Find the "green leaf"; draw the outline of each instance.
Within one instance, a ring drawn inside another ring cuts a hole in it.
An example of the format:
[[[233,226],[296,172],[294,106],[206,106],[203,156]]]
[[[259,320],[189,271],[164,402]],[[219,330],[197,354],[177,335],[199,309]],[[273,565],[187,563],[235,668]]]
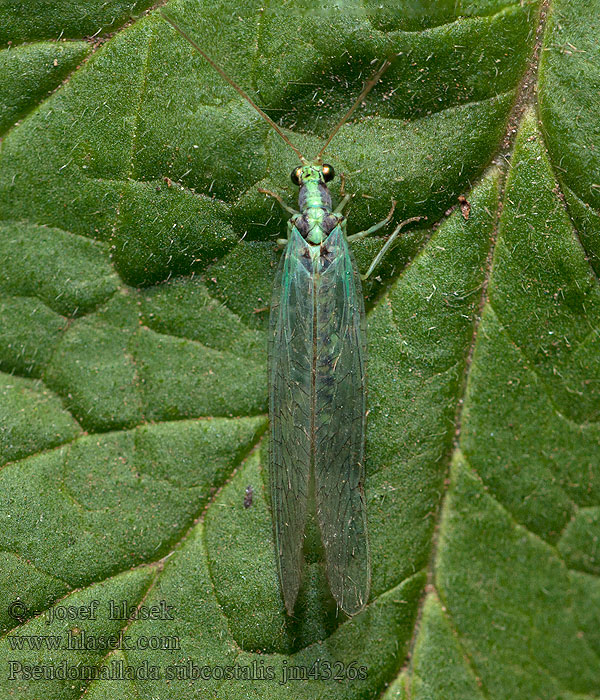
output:
[[[350,235],[382,219],[396,200],[395,223],[412,216],[428,217],[407,231],[364,287],[368,310],[369,394],[366,483],[373,576],[371,599],[363,612],[351,619],[336,610],[320,560],[307,562],[293,619],[285,613],[277,579],[268,480],[266,341],[271,290],[286,218],[264,187],[293,205],[295,155],[246,102],[146,2],[6,3],[0,9],[0,254],[0,460],[0,698],[307,698],[589,700],[600,696],[600,382],[600,201],[598,3],[514,1],[233,3],[169,0],[166,10],[312,158],[385,55],[394,63],[328,148],[327,157],[355,196],[347,211]],[[385,239],[372,236],[353,246],[363,273]],[[334,202],[340,199],[340,178],[331,183]]]
[[[11,44],[41,39],[58,40],[64,37],[69,38],[94,37],[127,21],[133,13],[142,11],[151,4],[148,0],[89,0],[78,2],[67,1],[59,3],[52,3],[47,0],[34,0],[24,3],[13,0],[5,0],[0,8],[0,44]]]
[[[2,102],[0,102],[0,134],[34,107],[52,90],[56,88],[87,54],[89,49],[86,43],[73,41],[60,44],[43,42],[0,51],[0,93]]]

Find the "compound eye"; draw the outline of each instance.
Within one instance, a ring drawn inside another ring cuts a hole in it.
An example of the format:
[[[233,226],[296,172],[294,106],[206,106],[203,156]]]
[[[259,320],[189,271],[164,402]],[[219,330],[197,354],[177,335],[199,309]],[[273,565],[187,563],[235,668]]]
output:
[[[322,167],[323,177],[325,182],[329,182],[334,179],[335,175],[335,173],[334,168],[330,165],[325,163]]]
[[[301,167],[296,167],[291,173],[291,180],[295,185],[300,186],[301,182],[300,178],[301,172]]]

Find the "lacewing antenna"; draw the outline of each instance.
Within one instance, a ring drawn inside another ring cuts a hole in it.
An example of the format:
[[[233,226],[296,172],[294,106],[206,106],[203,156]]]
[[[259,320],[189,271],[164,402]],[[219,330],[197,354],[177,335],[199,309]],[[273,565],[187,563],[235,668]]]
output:
[[[222,68],[211,59],[189,35],[171,18],[161,9],[161,15],[211,66],[229,85],[235,89],[238,94],[254,108],[257,112],[279,135],[282,139],[298,156],[302,164],[307,164],[307,160],[299,150],[289,139],[280,128],[250,97]],[[320,162],[323,154],[336,134],[347,121],[380,79],[391,63],[387,58],[378,70],[364,85],[363,89],[350,108],[334,128],[323,146],[317,155],[316,162]]]
[[[281,129],[248,95],[233,79],[229,77],[225,71],[209,57],[189,35],[179,27],[177,23],[161,10],[161,15],[211,66],[214,70],[218,72],[228,84],[236,90],[258,113],[279,135],[283,140],[296,154],[303,164],[307,163],[306,159],[299,150],[288,138]]]
[[[317,156],[317,162],[321,162],[321,158],[324,152],[334,137],[343,125],[346,123],[353,113],[372,89],[379,81],[384,73],[391,64],[391,63],[387,58],[377,71],[365,84],[363,89],[350,108],[334,128],[324,145],[319,152]]]

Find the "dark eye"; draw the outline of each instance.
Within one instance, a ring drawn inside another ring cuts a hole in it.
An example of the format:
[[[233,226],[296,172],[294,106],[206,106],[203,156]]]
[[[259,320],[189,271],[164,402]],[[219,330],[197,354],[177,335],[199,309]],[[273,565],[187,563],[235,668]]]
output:
[[[292,181],[295,185],[300,186],[301,182],[300,179],[301,171],[301,167],[297,167],[291,172],[291,176],[290,176]]]
[[[327,164],[324,164],[322,168],[323,176],[325,182],[330,182],[335,177],[335,173],[334,169],[331,165]]]

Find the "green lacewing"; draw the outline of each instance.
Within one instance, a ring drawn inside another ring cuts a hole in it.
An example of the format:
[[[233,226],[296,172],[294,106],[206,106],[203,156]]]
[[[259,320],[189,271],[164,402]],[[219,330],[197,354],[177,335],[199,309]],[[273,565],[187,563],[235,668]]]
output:
[[[368,601],[371,580],[364,479],[366,408],[366,325],[361,280],[348,244],[378,230],[391,221],[395,202],[387,218],[363,232],[347,237],[343,209],[351,197],[346,195],[334,210],[327,185],[335,176],[333,166],[322,162],[323,152],[391,63],[386,59],[332,132],[314,160],[307,160],[277,125],[164,11],[163,18],[260,114],[298,156],[301,164],[292,171],[291,179],[299,188],[299,212],[284,204],[279,196],[266,190],[259,190],[276,198],[290,215],[287,239],[277,239],[284,250],[276,277],[270,313],[269,352],[270,482],[277,563],[282,593],[287,613],[292,616],[302,577],[304,535],[308,516],[316,516],[325,555],[325,563],[330,590],[339,607],[350,616],[360,612]],[[364,276],[369,276],[405,225],[421,217],[414,217],[401,223],[386,242]]]

